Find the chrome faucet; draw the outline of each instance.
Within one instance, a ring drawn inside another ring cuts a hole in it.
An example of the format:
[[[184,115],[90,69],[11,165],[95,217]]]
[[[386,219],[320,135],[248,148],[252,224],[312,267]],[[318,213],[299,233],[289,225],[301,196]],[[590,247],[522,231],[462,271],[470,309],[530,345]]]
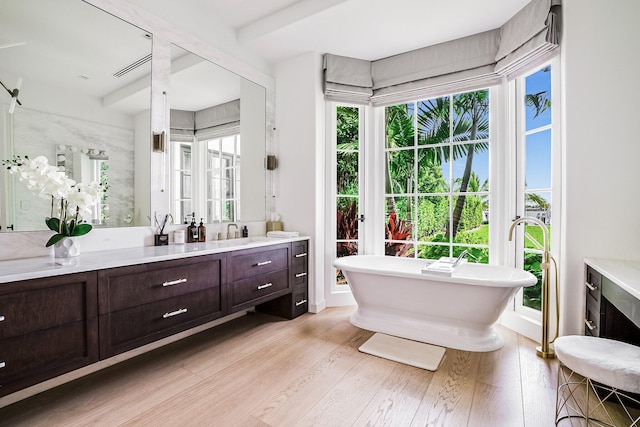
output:
[[[464,250],[457,258],[452,265],[452,268],[457,266],[462,260],[465,256],[469,255],[469,254],[468,250]]]
[[[543,232],[543,249],[542,262],[540,266],[543,273],[542,278],[542,305],[541,309],[542,319],[542,333],[541,346],[536,347],[536,354],[544,359],[556,357],[554,349],[550,347],[549,334],[549,302],[550,272],[550,264],[549,243],[548,228],[544,222],[534,217],[519,217],[511,225],[509,231],[509,241],[511,241],[513,236],[513,232],[516,226],[524,222],[532,222],[541,227]]]
[[[233,239],[238,231],[238,227],[237,224],[233,223],[229,223],[227,227],[227,239]],[[236,232],[233,234],[231,234],[230,229],[231,226],[233,226],[236,228]]]

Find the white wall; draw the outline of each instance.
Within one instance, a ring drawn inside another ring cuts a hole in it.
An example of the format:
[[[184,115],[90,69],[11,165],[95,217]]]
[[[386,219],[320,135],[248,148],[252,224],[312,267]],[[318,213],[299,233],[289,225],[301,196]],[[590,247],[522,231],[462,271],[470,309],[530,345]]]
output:
[[[613,3],[594,0],[564,0],[563,5],[564,24],[562,46],[562,55],[564,102],[564,208],[563,241],[565,245],[561,268],[562,334],[581,333],[584,305],[583,258],[589,257],[640,259],[640,198],[638,194],[640,147],[638,132],[640,88],[637,77],[640,66],[640,27],[636,24],[640,13],[640,3],[636,0],[617,0]]]
[[[318,53],[307,53],[280,63],[275,67],[276,83],[276,153],[278,160],[275,211],[281,215],[284,229],[311,236],[309,256],[310,272],[310,311],[317,312],[324,308],[323,270],[324,244],[323,240],[324,214],[324,103],[321,84],[322,58]]]

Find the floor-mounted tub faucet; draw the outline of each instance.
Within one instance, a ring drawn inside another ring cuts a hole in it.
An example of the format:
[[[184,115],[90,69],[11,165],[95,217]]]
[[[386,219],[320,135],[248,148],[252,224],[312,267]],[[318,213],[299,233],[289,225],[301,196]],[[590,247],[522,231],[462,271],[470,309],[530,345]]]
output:
[[[509,231],[509,241],[511,241],[513,236],[513,232],[516,226],[524,222],[531,222],[541,226],[543,233],[543,254],[541,268],[543,272],[542,279],[542,304],[541,309],[542,313],[542,333],[541,346],[536,347],[536,354],[544,359],[555,358],[555,353],[554,349],[550,347],[549,334],[549,307],[550,265],[549,242],[548,230],[546,224],[542,221],[534,217],[519,217],[511,225]]]

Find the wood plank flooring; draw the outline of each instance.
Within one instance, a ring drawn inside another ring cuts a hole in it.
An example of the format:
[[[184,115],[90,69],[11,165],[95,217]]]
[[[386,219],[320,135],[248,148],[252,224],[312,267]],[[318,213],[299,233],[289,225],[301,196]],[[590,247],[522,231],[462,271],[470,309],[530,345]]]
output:
[[[535,343],[505,328],[499,328],[507,344],[502,349],[487,353],[474,353],[449,349],[436,373],[419,369],[358,352],[358,348],[373,334],[350,325],[348,318],[355,307],[329,308],[318,314],[306,314],[290,322],[260,313],[248,315],[0,409],[1,426],[295,426],[414,426],[541,427],[554,425],[557,362],[535,357]]]

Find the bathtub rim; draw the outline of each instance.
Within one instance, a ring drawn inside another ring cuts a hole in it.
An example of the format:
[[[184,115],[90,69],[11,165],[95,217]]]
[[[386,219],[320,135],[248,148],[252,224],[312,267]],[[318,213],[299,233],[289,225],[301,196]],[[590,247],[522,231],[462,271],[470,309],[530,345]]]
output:
[[[455,271],[450,276],[436,273],[431,273],[427,274],[420,271],[415,272],[391,270],[382,268],[374,264],[356,265],[349,261],[358,258],[372,260],[377,258],[382,259],[405,260],[399,262],[413,263],[422,265],[426,265],[434,260],[415,258],[392,257],[381,255],[351,255],[335,259],[333,263],[334,267],[343,270],[361,273],[378,274],[388,276],[403,277],[415,279],[420,278],[431,280],[444,282],[465,284],[475,286],[502,287],[529,287],[534,285],[538,282],[534,275],[527,271],[518,268],[502,266],[495,264],[466,263],[462,265]],[[524,277],[505,280],[497,280],[488,278],[466,277],[462,276],[466,266],[471,266],[471,268],[491,268],[516,272]]]

